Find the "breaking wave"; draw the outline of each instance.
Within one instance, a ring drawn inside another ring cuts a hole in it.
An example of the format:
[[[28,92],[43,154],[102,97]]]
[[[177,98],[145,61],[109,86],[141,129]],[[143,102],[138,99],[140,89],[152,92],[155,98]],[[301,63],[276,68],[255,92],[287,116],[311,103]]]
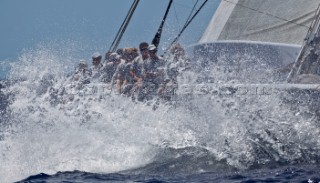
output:
[[[318,93],[296,91],[297,89],[286,90],[276,93],[258,93],[260,85],[250,88],[240,94],[235,80],[229,83],[225,80],[224,85],[198,83],[203,79],[203,72],[185,71],[179,81],[179,88],[172,102],[160,102],[156,99],[146,102],[135,102],[124,96],[114,94],[109,87],[99,83],[89,85],[72,94],[73,100],[68,100],[69,95],[64,95],[63,101],[59,99],[59,93],[53,97],[52,92],[61,93],[65,90],[75,91],[71,84],[67,84],[68,74],[72,67],[73,59],[45,48],[30,50],[22,54],[17,62],[12,63],[7,85],[2,91],[9,101],[2,117],[0,133],[0,182],[16,181],[41,172],[51,174],[61,171],[72,171],[77,170],[95,173],[125,172],[147,174],[162,174],[167,175],[177,173],[185,174],[239,170],[288,164],[318,163],[320,152],[319,128],[317,108],[310,108],[310,103],[320,103],[315,99]],[[208,70],[204,73],[211,78],[221,78],[224,71],[217,69]]]

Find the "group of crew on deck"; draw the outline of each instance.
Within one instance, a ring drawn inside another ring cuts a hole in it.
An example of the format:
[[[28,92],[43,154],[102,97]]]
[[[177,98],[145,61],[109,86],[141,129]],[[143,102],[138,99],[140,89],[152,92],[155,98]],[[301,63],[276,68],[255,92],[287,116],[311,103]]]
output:
[[[132,97],[132,99],[140,101],[148,100],[157,95],[158,97],[170,100],[175,90],[178,86],[177,78],[180,72],[180,71],[188,69],[190,61],[186,56],[185,51],[180,44],[176,44],[171,47],[169,51],[169,56],[165,59],[157,55],[157,46],[143,42],[139,46],[139,50],[136,48],[123,48],[119,49],[115,52],[107,52],[105,56],[104,63],[102,61],[102,56],[99,52],[92,55],[92,68],[89,68],[87,63],[85,61],[81,60],[75,72],[72,76],[72,81],[74,81],[82,84],[86,84],[94,82],[110,83],[110,89],[117,93]]]

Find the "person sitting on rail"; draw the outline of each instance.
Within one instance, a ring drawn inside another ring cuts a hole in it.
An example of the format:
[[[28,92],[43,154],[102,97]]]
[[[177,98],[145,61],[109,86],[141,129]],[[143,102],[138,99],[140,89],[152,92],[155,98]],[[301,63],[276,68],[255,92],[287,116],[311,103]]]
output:
[[[138,56],[137,49],[135,48],[124,48],[123,51],[123,57],[122,55],[123,60],[125,61],[119,64],[115,75],[116,83],[116,91],[121,94],[129,95],[131,89],[132,89],[134,82],[134,80],[132,76],[131,75],[130,70],[133,59]]]
[[[144,62],[142,71],[143,81],[142,87],[141,87],[144,93],[142,95],[142,99],[146,99],[148,100],[152,98],[153,98],[153,96],[157,94],[157,92],[158,88],[163,81],[164,79],[164,72],[165,60],[157,55],[157,48],[152,43],[148,48],[149,58],[145,61]]]
[[[59,103],[64,103],[68,101],[72,101],[75,95],[81,90],[88,84],[91,82],[91,75],[92,75],[91,71],[88,66],[88,65],[85,60],[80,60],[80,62],[75,69],[75,72],[69,77],[67,79],[60,88],[50,87],[49,93],[50,97],[50,104],[55,105]]]
[[[80,62],[76,68],[76,70],[73,76],[72,77],[72,81],[80,82],[82,84],[86,84],[90,83],[90,79],[92,74],[89,68],[88,69],[88,65],[85,60],[80,60]]]
[[[113,81],[113,77],[116,71],[118,66],[121,62],[122,61],[121,56],[116,53],[112,53],[109,55],[108,62],[105,63],[102,69],[103,71],[103,82],[105,83],[109,83],[114,84]]]
[[[139,97],[140,91],[142,89],[143,83],[143,76],[142,74],[143,66],[145,62],[149,57],[148,48],[149,44],[145,42],[143,42],[139,44],[140,55],[136,57],[131,66],[131,71],[130,69],[131,74],[134,79],[135,82],[133,87],[131,91],[131,94],[133,98],[134,100],[135,98],[134,94],[138,94],[138,100],[141,101],[142,99],[143,98]]]
[[[149,58],[148,49],[149,44],[145,42],[141,42],[139,46],[140,55],[135,58],[131,65],[130,71],[136,83],[142,80],[142,70],[144,62]]]
[[[92,76],[92,81],[96,82],[101,80],[102,72],[102,70],[103,66],[101,62],[102,60],[102,56],[99,52],[95,52],[92,56],[92,70],[91,68]]]
[[[175,91],[178,87],[178,75],[180,75],[182,71],[186,71],[186,70],[190,69],[190,60],[186,55],[185,51],[182,46],[178,43],[175,43],[170,49],[170,53],[168,61],[166,67],[166,78],[164,82],[161,85],[158,91],[158,95],[162,98],[167,99],[165,100],[170,100],[172,96],[173,96]]]
[[[104,64],[106,64],[111,61],[112,62],[110,59],[110,57],[113,52],[109,51],[107,51],[105,55]]]
[[[173,61],[170,63],[175,63],[180,69],[185,70],[190,69],[190,59],[188,58],[184,49],[179,43],[175,43],[170,49],[171,59],[169,60]]]
[[[117,54],[121,56],[122,59],[123,57],[123,48],[118,48],[116,51]]]

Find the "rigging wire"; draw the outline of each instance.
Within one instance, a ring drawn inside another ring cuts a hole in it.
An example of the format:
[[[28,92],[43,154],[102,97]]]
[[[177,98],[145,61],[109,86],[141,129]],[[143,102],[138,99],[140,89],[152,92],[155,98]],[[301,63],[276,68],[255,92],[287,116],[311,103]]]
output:
[[[181,26],[180,23],[176,9],[175,2],[173,2],[173,6],[176,20],[178,24],[180,30]]]
[[[320,22],[320,2],[319,4],[314,15],[312,24],[311,24],[306,37],[304,41],[303,45],[296,60],[291,68],[286,80],[289,83],[291,83],[294,78],[298,75],[301,74],[302,68],[306,61],[306,60],[302,58],[304,57],[309,44],[310,47],[310,44],[314,38],[317,33],[319,32]]]
[[[319,24],[320,20],[318,19],[317,21],[317,17],[319,16],[320,2],[316,10],[315,11],[313,18],[314,22],[310,25],[308,32],[309,35],[312,31],[312,30],[314,27],[315,26],[318,24]],[[307,36],[309,36],[308,34]]]
[[[196,7],[199,1],[200,0],[197,0],[192,9],[186,21],[184,26],[186,26],[187,22],[189,21],[191,17],[193,12],[194,12],[194,10]]]
[[[192,16],[189,20],[187,20],[184,26],[179,33],[174,39],[165,51],[164,54],[165,55],[172,45],[176,42],[177,42],[180,37],[185,30],[190,24],[197,15],[208,1],[209,0],[205,0],[197,10]]]
[[[176,4],[186,9],[191,9],[191,7],[184,4],[183,4],[176,2],[175,1]]]
[[[135,10],[139,2],[139,0],[135,0],[131,6],[129,10],[127,15],[126,15],[125,19],[122,24],[118,31],[116,36],[111,45],[109,49],[109,52],[114,52],[117,48],[124,33],[128,25]]]
[[[306,25],[298,23],[295,22],[281,17],[265,12],[249,7],[244,5],[232,2],[228,0],[222,0],[224,1],[235,5],[238,6],[254,11],[268,16],[273,17],[277,19],[279,19],[287,22],[290,23],[309,29],[310,27]]]

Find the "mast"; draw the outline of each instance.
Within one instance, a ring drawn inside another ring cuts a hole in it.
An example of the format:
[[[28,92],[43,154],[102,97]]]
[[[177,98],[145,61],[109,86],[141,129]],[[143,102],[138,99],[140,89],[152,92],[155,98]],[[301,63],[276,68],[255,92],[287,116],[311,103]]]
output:
[[[287,82],[292,82],[298,75],[305,74],[317,74],[318,72],[318,68],[320,64],[320,3],[316,11],[315,17],[309,29],[301,50],[289,74],[287,78]]]
[[[166,20],[168,14],[171,7],[171,5],[173,1],[174,0],[170,0],[169,4],[168,5],[164,16],[158,29],[157,32],[154,37],[152,41],[152,45],[153,43],[157,48],[160,42],[162,32],[164,24]]]

